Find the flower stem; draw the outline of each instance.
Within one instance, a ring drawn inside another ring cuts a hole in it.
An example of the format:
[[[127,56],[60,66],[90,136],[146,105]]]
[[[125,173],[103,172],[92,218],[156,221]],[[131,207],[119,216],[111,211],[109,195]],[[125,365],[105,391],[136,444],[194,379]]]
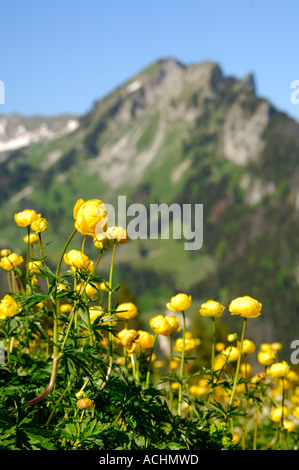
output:
[[[156,332],[155,334],[149,358],[149,362],[146,378],[145,390],[146,389],[149,387],[150,369],[151,370],[152,357],[155,344],[158,335]]]
[[[111,301],[112,293],[113,274],[115,257],[116,247],[116,240],[114,240],[112,256],[110,267],[109,280],[108,304],[108,314],[111,315],[112,303]],[[112,334],[109,328],[109,334],[108,332],[109,340],[109,346],[108,344],[109,350],[109,355],[108,368],[106,374],[105,380],[102,384],[100,388],[100,392],[103,389],[107,382],[110,376],[112,370],[113,354]],[[109,327],[111,327],[111,320],[109,323]]]
[[[182,409],[182,383],[184,371],[185,359],[185,344],[186,328],[186,324],[185,313],[186,312],[182,311],[183,319],[183,339],[182,352],[180,368],[180,380],[179,387],[178,406],[178,415],[181,415]]]
[[[239,372],[240,368],[242,354],[243,344],[245,334],[246,324],[246,318],[244,318],[243,325],[242,333],[241,337],[240,346],[240,351],[237,364],[234,381],[233,388],[230,398],[229,404],[229,408],[230,408],[233,402],[234,395],[236,390],[239,376]]]

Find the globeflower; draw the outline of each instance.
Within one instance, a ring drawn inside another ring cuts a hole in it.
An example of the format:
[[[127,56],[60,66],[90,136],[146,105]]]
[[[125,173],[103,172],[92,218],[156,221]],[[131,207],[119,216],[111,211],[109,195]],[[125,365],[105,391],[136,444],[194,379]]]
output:
[[[93,243],[95,247],[103,251],[106,251],[112,247],[113,243],[113,242],[108,236],[106,232],[101,233],[97,234],[93,237]]]
[[[272,379],[285,378],[287,377],[290,371],[290,366],[284,361],[280,362],[279,362],[271,364],[271,365],[268,370],[268,372]]]
[[[8,271],[12,270],[13,269],[23,263],[24,261],[23,257],[14,253],[12,253],[7,256],[2,257],[0,261],[0,267]]]
[[[185,351],[189,351],[193,349],[201,343],[200,339],[198,338],[193,338],[187,331],[185,340],[184,342],[183,338],[177,338],[175,342],[174,349],[179,352],[182,352],[184,347]]]
[[[9,317],[12,317],[18,313],[20,308],[16,301],[9,295],[5,295],[2,299],[0,303],[0,319],[5,319]]]
[[[123,303],[118,306],[115,312],[115,313],[119,319],[128,320],[137,316],[138,313],[137,308],[132,302],[126,302],[128,303]]]
[[[202,316],[209,317],[220,317],[223,313],[225,307],[220,304],[219,302],[212,300],[208,300],[208,301],[202,304],[200,309],[199,312]]]
[[[256,348],[256,347],[253,341],[246,339],[245,338],[243,342],[242,353],[246,354],[250,354],[254,352]],[[240,345],[238,342],[238,347],[240,347]]]
[[[285,406],[280,406],[273,408],[271,411],[271,420],[274,422],[279,422],[283,419],[282,418],[287,416],[289,412],[287,407]]]
[[[233,300],[230,304],[229,308],[231,315],[239,315],[245,318],[253,318],[258,317],[261,313],[262,304],[256,300],[249,296],[242,296],[244,297],[239,297]]]
[[[96,229],[99,233],[107,228],[107,223],[108,221],[106,208],[104,204],[101,200],[97,199],[91,199],[85,202],[83,199],[79,199],[76,203],[74,207],[73,214],[75,221],[75,229],[83,235],[89,235],[93,237],[96,235]]]
[[[273,350],[271,349],[267,349],[269,350],[263,351],[264,350],[259,351],[257,356],[258,360],[258,361],[261,365],[268,366],[272,364],[275,360],[275,354]]]
[[[15,214],[14,217],[16,224],[21,227],[25,227],[31,225],[31,224],[37,216],[37,214],[34,210],[28,209],[27,209],[23,211]]]
[[[97,318],[102,316],[102,325],[106,324],[108,323],[103,320],[109,317],[109,314],[103,314],[105,313],[104,309],[100,306],[93,305],[93,306],[89,308],[89,313],[90,323],[94,323]],[[111,325],[115,325],[116,322],[111,322]]]
[[[150,325],[153,330],[156,334],[160,334],[164,336],[167,336],[174,332],[178,332],[180,330],[180,326],[176,317],[174,316],[168,316],[164,317],[163,315],[158,315],[150,319]]]
[[[0,256],[3,257],[4,257],[8,256],[11,252],[11,250],[9,249],[2,249],[0,252]]]
[[[48,223],[46,219],[41,217],[41,214],[38,214],[31,224],[31,228],[34,232],[38,233],[42,233],[46,231],[48,228]]]
[[[227,358],[229,362],[233,362],[237,360],[239,356],[239,349],[233,346],[230,346],[220,353],[222,354],[227,357]]]
[[[118,337],[122,345],[127,347],[136,339],[138,335],[138,331],[137,331],[133,329],[123,329],[118,333]]]
[[[31,273],[40,273],[40,267],[44,266],[43,265],[42,261],[38,260],[34,260],[36,261],[30,261],[28,264],[28,268]]]
[[[86,295],[90,298],[92,297],[98,292],[99,288],[97,284],[92,282],[93,283],[89,283],[85,286],[85,290],[84,288],[84,286],[82,282],[81,282],[76,286],[76,290],[79,295],[82,295],[84,292],[85,291]]]
[[[36,234],[30,233],[30,234],[23,237],[24,242],[31,245],[39,243],[39,238]]]
[[[191,306],[192,299],[191,295],[187,296],[189,295],[182,293],[180,293],[173,297],[172,297],[170,302],[166,304],[167,308],[171,310],[176,312],[183,311],[187,309]]]
[[[93,265],[92,261],[90,261],[87,255],[86,255],[82,252],[78,250],[73,249],[68,252],[68,253],[64,254],[64,260],[66,264],[71,266],[77,269],[87,269],[91,270]]]
[[[108,239],[113,240],[121,244],[125,244],[129,241],[127,233],[127,231],[123,228],[119,226],[112,226],[114,227],[109,227],[105,233],[108,238]]]
[[[152,348],[154,341],[154,336],[147,332],[148,331],[139,330],[136,339],[134,340],[134,344],[135,342],[143,353],[146,349]]]

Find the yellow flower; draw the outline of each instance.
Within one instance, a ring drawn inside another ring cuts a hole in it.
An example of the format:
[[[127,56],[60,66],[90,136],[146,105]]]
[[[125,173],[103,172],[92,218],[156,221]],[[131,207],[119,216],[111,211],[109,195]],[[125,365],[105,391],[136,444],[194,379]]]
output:
[[[246,354],[250,354],[254,352],[256,348],[256,347],[253,341],[246,339],[245,338],[243,342],[242,353]],[[238,343],[238,347],[240,347],[240,343]]]
[[[196,385],[194,384],[189,387],[189,392],[193,395],[197,396],[201,396],[205,395],[209,393],[209,388],[208,388],[204,386]]]
[[[189,351],[193,349],[201,343],[200,339],[190,337],[186,337],[185,340],[185,351]],[[174,349],[179,352],[182,352],[183,348],[183,338],[177,338],[175,342]]]
[[[264,350],[259,351],[257,356],[258,358],[258,362],[262,365],[268,366],[272,364],[275,360],[275,354],[272,349],[268,349],[270,350],[262,351]]]
[[[85,290],[86,294],[89,298],[94,296],[98,291],[99,287],[98,288],[98,284],[92,282],[91,284],[89,283],[85,286]],[[76,289],[77,293],[81,295],[84,291],[82,282],[81,282],[77,284]]]
[[[274,351],[278,351],[282,350],[283,347],[281,343],[279,342],[275,342],[271,344],[272,348]]]
[[[225,344],[222,342],[218,342],[217,344],[216,342],[215,348],[217,352],[220,352],[224,350],[225,348]]]
[[[104,281],[102,281],[99,286],[100,290],[101,290],[105,292],[109,292],[109,289],[107,283]]]
[[[269,351],[273,351],[273,348],[271,344],[267,343],[262,343],[260,346],[260,351],[261,351],[265,352],[271,350]]]
[[[0,267],[8,271],[12,270],[13,269],[23,263],[24,260],[22,256],[16,254],[16,253],[12,253],[7,256],[4,256],[0,261]]]
[[[223,351],[222,352],[223,355],[226,356],[229,362],[232,362],[237,360],[239,356],[239,349],[233,346],[229,346]]]
[[[202,304],[200,309],[199,312],[202,316],[209,317],[220,317],[223,313],[225,307],[220,304],[219,302],[212,300],[208,300],[208,301]]]
[[[228,334],[227,339],[227,341],[231,343],[237,340],[238,336],[237,333],[230,333],[232,334]]]
[[[285,361],[274,363],[269,367],[268,372],[272,379],[282,378],[286,378],[288,375],[290,371],[290,366]]]
[[[34,244],[38,244],[39,242],[39,238],[36,234],[30,233],[29,236],[27,235],[23,237],[24,242],[27,244],[33,245]]]
[[[125,244],[129,241],[128,237],[127,232],[124,228],[117,226],[113,226],[115,227],[109,227],[106,232],[107,237],[111,240],[115,240],[119,243],[121,244]]]
[[[71,306],[73,305],[69,304],[65,303],[67,304],[61,304],[59,308],[60,310],[60,312],[65,313],[69,313],[71,312],[73,307]]]
[[[148,331],[139,330],[136,338],[133,342],[137,343],[141,350],[141,351],[145,351],[147,349],[152,347],[153,346],[154,336],[147,332]]]
[[[128,346],[136,339],[138,335],[138,331],[137,331],[133,329],[123,329],[118,333],[118,337],[120,341],[123,346]]]
[[[43,264],[42,261],[36,260],[34,261],[30,261],[28,264],[28,268],[31,273],[40,273],[40,266],[41,268]]]
[[[274,422],[280,422],[282,418],[283,415],[284,419],[288,414],[289,412],[287,407],[285,406],[280,406],[273,408],[271,411],[271,420]]]
[[[291,370],[290,369],[288,376],[287,374],[287,379],[291,381],[292,382],[298,382],[299,380],[299,376],[295,371]]]
[[[21,227],[25,227],[31,225],[31,224],[37,216],[36,212],[35,211],[30,209],[27,209],[23,211],[15,214],[14,217],[16,224]]]
[[[104,233],[99,233],[94,236],[93,239],[93,243],[95,247],[103,251],[106,251],[112,247],[113,243],[113,242],[108,236],[106,232],[102,232]]]
[[[215,356],[214,369],[216,371],[221,370],[224,366],[226,362],[225,357],[222,355],[223,349],[220,353]]]
[[[7,257],[11,252],[11,250],[9,249],[2,249],[0,252],[0,256],[3,257]]]
[[[67,286],[63,283],[58,283],[57,286],[57,292],[61,292],[67,290]]]
[[[79,199],[76,203],[74,207],[73,214],[75,221],[75,229],[83,235],[89,235],[93,237],[98,233],[102,233],[102,231],[106,229],[107,225],[107,213],[106,208],[104,204],[101,200],[97,199],[91,199],[85,202],[83,199]]]
[[[173,297],[172,296],[170,303],[166,303],[167,308],[173,311],[177,312],[182,311],[188,309],[191,305],[192,299],[191,295],[187,296],[189,295],[182,293],[180,293]]]
[[[2,299],[0,303],[0,319],[5,319],[9,317],[11,317],[15,315],[19,312],[19,308],[20,308],[16,301],[9,295],[5,295]]]
[[[71,266],[77,269],[82,269],[82,268],[91,270],[93,266],[93,262],[89,260],[88,256],[83,253],[83,252],[73,249],[64,255],[64,260],[66,264]]]
[[[90,322],[93,323],[99,316],[103,315],[104,311],[102,307],[98,306],[93,306],[89,308]]]
[[[33,221],[31,224],[31,228],[34,232],[39,233],[45,232],[48,228],[48,223],[46,219],[41,217],[41,214],[39,214]]]
[[[243,378],[248,378],[251,374],[252,368],[250,364],[246,363],[242,363],[240,367],[240,373]]]
[[[156,316],[151,318],[150,321],[150,325],[153,330],[156,334],[160,334],[164,336],[167,336],[174,332],[175,332],[179,331],[180,327],[180,326],[176,317],[172,316],[168,316],[164,317],[163,315],[158,315]]]
[[[137,308],[132,302],[126,302],[128,303],[123,303],[118,306],[115,312],[115,313],[119,319],[129,320],[130,319],[136,317],[138,313]]]
[[[290,420],[284,420],[283,423],[283,428],[289,432],[294,432],[296,429],[296,425]]]
[[[239,315],[245,318],[254,318],[258,317],[261,313],[262,304],[256,300],[249,296],[245,296],[243,297],[239,297],[233,300],[230,304],[229,309],[232,315]]]
[[[176,333],[180,331],[181,330],[181,326],[179,322],[177,317],[174,315],[167,315],[165,318],[170,324],[172,328],[172,333]]]

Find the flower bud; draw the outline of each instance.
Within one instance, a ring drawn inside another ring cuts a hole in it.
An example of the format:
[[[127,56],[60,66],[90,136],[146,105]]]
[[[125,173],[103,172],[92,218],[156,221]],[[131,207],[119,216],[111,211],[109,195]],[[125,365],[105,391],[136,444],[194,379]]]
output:
[[[81,409],[88,410],[92,409],[94,406],[94,404],[92,400],[88,398],[80,398],[77,402],[77,407]]]

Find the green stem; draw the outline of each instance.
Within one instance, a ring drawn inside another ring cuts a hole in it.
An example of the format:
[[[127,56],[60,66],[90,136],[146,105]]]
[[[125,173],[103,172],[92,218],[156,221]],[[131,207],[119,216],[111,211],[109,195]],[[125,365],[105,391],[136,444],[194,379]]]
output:
[[[7,358],[7,362],[9,365],[11,361],[10,348],[10,339],[8,336],[6,339],[6,346]]]
[[[186,324],[185,313],[186,312],[182,311],[183,319],[183,341],[182,352],[180,368],[180,378],[179,387],[178,406],[178,415],[181,415],[182,411],[182,383],[184,371],[185,359],[185,344],[186,328]]]
[[[150,373],[151,369],[152,357],[154,348],[158,334],[156,332],[155,334],[149,358],[148,371],[147,369],[146,381],[145,388],[146,390],[149,386]]]
[[[259,409],[258,404],[256,404],[256,411],[255,426],[254,430],[253,445],[253,450],[256,450],[257,446],[257,441],[258,427]]]
[[[169,374],[171,374],[172,370],[171,366],[173,353],[173,337],[172,332],[169,337],[170,343],[170,347],[169,364]],[[173,396],[172,383],[170,379],[169,386],[169,394],[170,406],[170,410],[172,410]]]
[[[233,402],[234,395],[236,390],[239,377],[239,373],[241,361],[243,345],[244,338],[245,334],[246,324],[246,318],[244,318],[243,325],[242,333],[241,337],[240,346],[240,351],[237,364],[234,381],[233,388],[230,398],[229,404],[229,408],[230,408]]]
[[[58,279],[59,275],[59,274],[63,257],[68,246],[74,236],[77,231],[75,228],[69,237],[61,253],[57,266],[56,272],[56,276]]]
[[[53,356],[55,359],[58,355],[58,320],[59,302],[57,298],[56,298],[55,302],[53,302]],[[62,261],[66,250],[72,239],[77,231],[75,228],[69,237],[62,251],[57,265],[56,274],[56,279],[58,279],[60,271]],[[55,298],[57,293],[57,288],[56,287]]]
[[[38,233],[39,241],[40,254],[42,262],[43,267],[44,265],[44,255],[42,241],[41,233]],[[50,286],[49,283],[48,277],[46,277],[46,281],[48,289],[49,289]]]
[[[208,400],[206,401],[210,402],[211,397],[213,393],[214,385],[214,369],[215,357],[216,337],[216,326],[215,317],[212,317],[212,335],[213,339],[212,344],[212,348],[211,367],[211,386],[208,398]]]
[[[281,378],[282,382],[282,412],[280,425],[279,434],[279,450],[281,450],[282,441],[284,425],[284,417],[285,419],[284,412],[285,393],[284,379],[283,377]]]
[[[29,238],[30,236],[30,225],[28,225],[27,228],[27,233],[28,237],[27,244],[27,251],[26,268],[26,283],[25,281],[26,287],[26,292],[28,292],[29,282],[29,268],[30,250]]]
[[[112,303],[112,292],[113,274],[115,257],[116,247],[116,240],[114,240],[112,256],[110,267],[109,280],[108,304],[108,314],[111,315]],[[106,374],[105,380],[102,384],[99,390],[100,391],[104,388],[110,376],[112,370],[113,356],[113,351],[112,334],[109,328],[108,338],[109,336],[109,350],[108,355],[109,353],[108,368]],[[111,322],[112,324],[111,320],[109,323],[109,327],[111,328]]]
[[[86,234],[83,239],[81,250],[83,254],[85,251],[85,247],[87,236]]]

